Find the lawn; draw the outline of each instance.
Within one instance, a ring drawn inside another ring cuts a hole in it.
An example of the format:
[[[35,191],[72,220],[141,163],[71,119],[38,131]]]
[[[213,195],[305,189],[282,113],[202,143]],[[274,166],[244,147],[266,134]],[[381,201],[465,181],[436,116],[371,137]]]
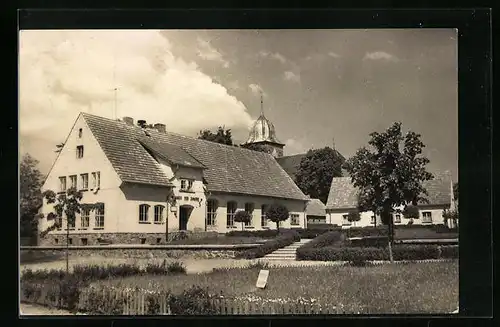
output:
[[[357,313],[368,314],[399,313],[448,313],[456,309],[458,302],[458,261],[451,262],[419,263],[362,267],[342,267],[328,266],[271,268],[266,289],[256,289],[255,285],[260,268],[218,270],[210,273],[193,275],[133,277],[116,280],[101,281],[96,283],[119,287],[137,287],[149,290],[169,290],[174,293],[180,293],[191,286],[197,285],[217,294],[221,292],[226,297],[236,297],[242,299],[257,298],[266,301],[295,301],[302,299],[336,308],[337,313]]]

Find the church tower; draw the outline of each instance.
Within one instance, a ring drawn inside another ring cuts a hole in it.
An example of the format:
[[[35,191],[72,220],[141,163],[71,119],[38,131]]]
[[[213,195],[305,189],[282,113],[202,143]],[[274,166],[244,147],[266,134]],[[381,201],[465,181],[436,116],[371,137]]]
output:
[[[273,155],[276,159],[283,156],[283,148],[285,144],[281,143],[277,138],[275,128],[271,121],[270,121],[264,116],[263,107],[263,96],[261,92],[261,114],[255,122],[250,130],[248,140],[240,146],[247,148],[266,152]]]

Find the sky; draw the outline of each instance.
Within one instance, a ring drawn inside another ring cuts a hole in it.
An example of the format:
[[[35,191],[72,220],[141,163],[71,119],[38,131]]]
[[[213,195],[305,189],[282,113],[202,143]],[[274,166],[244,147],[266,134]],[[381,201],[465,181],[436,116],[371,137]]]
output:
[[[64,141],[79,113],[86,112],[110,118],[133,117],[135,121],[143,119],[150,123],[164,123],[169,131],[194,136],[202,129],[214,129],[221,125],[232,130],[233,140],[239,143],[246,141],[251,124],[260,115],[260,92],[264,94],[264,114],[275,126],[278,139],[285,144],[285,155],[303,153],[309,149],[333,146],[347,158],[355,154],[357,149],[368,144],[370,132],[382,132],[396,121],[402,122],[404,133],[410,130],[421,134],[425,146],[424,153],[430,160],[428,171],[450,171],[455,181],[458,173],[458,68],[457,35],[456,29],[361,29],[354,30],[29,30],[20,32],[19,47],[19,112],[20,154],[29,153],[39,161],[39,169],[46,174],[56,158],[55,145]]]

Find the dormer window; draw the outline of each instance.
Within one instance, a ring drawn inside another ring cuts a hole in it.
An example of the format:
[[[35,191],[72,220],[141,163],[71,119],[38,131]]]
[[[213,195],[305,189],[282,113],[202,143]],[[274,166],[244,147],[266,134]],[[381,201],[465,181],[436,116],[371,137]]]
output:
[[[181,191],[190,192],[192,191],[193,183],[194,181],[190,179],[181,179],[181,187],[180,189]]]
[[[77,145],[77,158],[83,158],[84,150],[84,149],[83,145],[79,145],[78,147]]]

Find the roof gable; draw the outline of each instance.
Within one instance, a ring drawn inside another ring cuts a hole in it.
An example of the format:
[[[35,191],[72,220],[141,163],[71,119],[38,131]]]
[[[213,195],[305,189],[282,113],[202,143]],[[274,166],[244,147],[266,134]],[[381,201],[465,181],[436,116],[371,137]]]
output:
[[[155,130],[148,130],[149,137],[145,135],[144,130],[139,127],[127,125],[121,122],[88,114],[84,114],[103,149],[120,176],[125,181],[143,182],[148,184],[157,183],[170,183],[156,161],[146,150],[144,146],[148,147],[151,152],[160,154],[170,160],[179,162],[186,160],[195,165],[206,168],[203,173],[209,191],[255,195],[289,199],[307,200],[307,198],[271,155],[234,146],[230,146],[168,132],[162,133]]]
[[[317,199],[312,199],[308,201],[306,208],[306,215],[311,216],[326,216],[326,207],[321,200]]]
[[[357,201],[358,189],[353,186],[351,182],[351,177],[337,177],[332,180],[331,186],[326,207],[329,209],[344,209],[355,208],[357,205]],[[452,198],[452,182],[451,175],[447,172],[442,173],[438,172],[433,174],[434,178],[431,180],[423,182],[423,186],[427,191],[428,195],[423,197],[427,198],[428,202],[421,202],[420,205],[447,205],[451,204]]]

